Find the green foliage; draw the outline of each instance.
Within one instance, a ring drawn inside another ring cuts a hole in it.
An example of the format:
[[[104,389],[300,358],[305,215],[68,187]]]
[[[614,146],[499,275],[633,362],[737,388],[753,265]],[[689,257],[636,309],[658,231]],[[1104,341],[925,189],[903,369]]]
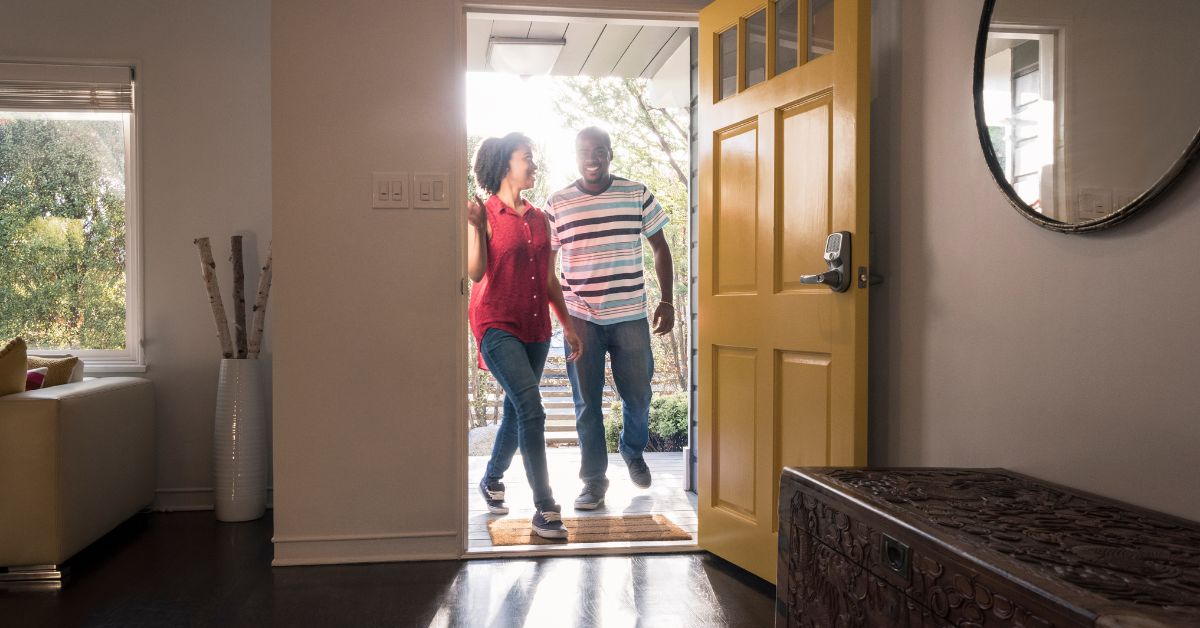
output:
[[[668,395],[657,395],[652,399],[649,416],[650,431],[666,439],[674,439],[681,435],[686,439],[688,428],[688,398],[686,392],[680,392]]]
[[[0,114],[0,339],[23,335],[30,347],[62,349],[123,349],[125,344],[125,175],[123,122],[116,120],[56,120]]]
[[[685,392],[666,395],[655,395],[651,402],[649,417],[650,438],[646,450],[648,452],[669,452],[682,451],[688,440],[688,398]],[[608,453],[618,453],[618,439],[623,425],[622,402],[618,400],[613,402],[604,419],[605,435]]]
[[[608,453],[618,453],[619,437],[623,423],[623,413],[621,401],[615,400],[612,404],[604,419],[605,435]]]

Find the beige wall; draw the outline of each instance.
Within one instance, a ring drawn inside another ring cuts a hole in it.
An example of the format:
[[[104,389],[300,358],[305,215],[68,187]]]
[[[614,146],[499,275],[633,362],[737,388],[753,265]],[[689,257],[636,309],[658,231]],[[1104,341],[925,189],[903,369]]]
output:
[[[873,137],[873,217],[878,271],[888,278],[872,295],[872,464],[1004,467],[1193,519],[1200,519],[1200,476],[1191,470],[1200,460],[1200,398],[1196,384],[1200,346],[1196,312],[1200,312],[1200,261],[1195,242],[1200,233],[1200,170],[1194,168],[1158,205],[1131,222],[1092,236],[1061,235],[1038,228],[1014,212],[991,180],[976,136],[971,97],[972,60],[982,1],[910,0],[878,29],[876,61],[893,72],[877,82]]]
[[[269,10],[268,0],[210,0],[192,3],[140,1],[99,3],[82,0],[4,0],[0,5],[0,58],[137,61],[142,174],[146,376],[154,381],[158,419],[158,488],[211,488],[212,427],[220,353],[192,239],[211,236],[227,300],[231,289],[228,236],[244,235],[248,285],[255,285],[271,236]],[[160,492],[161,506],[212,507],[210,492]],[[272,326],[268,321],[262,358],[270,392]]]

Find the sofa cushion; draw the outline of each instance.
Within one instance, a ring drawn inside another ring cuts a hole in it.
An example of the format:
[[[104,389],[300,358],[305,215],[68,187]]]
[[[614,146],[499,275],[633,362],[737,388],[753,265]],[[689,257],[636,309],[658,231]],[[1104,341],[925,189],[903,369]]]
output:
[[[29,369],[44,367],[48,368],[48,372],[42,387],[46,388],[70,383],[75,368],[80,360],[76,357],[50,358],[42,356],[28,356],[27,361]]]
[[[26,362],[26,346],[22,338],[17,337],[0,349],[0,396],[17,393],[25,391],[27,367]]]

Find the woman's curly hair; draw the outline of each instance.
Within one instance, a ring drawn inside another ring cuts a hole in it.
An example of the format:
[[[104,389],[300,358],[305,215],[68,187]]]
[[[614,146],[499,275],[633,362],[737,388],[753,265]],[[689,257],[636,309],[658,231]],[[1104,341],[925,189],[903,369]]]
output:
[[[473,169],[478,187],[490,194],[498,193],[501,183],[508,171],[512,154],[521,146],[532,146],[531,139],[519,132],[512,132],[501,138],[490,137],[482,141],[476,152]]]

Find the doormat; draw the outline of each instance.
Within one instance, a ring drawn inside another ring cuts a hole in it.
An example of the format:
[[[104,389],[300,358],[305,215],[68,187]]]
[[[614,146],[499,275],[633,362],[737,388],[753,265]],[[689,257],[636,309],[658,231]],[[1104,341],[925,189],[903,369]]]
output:
[[[678,541],[691,540],[692,536],[684,531],[662,514],[605,517],[562,518],[563,522],[568,531],[568,539],[545,539],[533,533],[530,519],[493,519],[488,521],[488,529],[493,546],[538,545],[573,543],[593,543],[647,541]]]

